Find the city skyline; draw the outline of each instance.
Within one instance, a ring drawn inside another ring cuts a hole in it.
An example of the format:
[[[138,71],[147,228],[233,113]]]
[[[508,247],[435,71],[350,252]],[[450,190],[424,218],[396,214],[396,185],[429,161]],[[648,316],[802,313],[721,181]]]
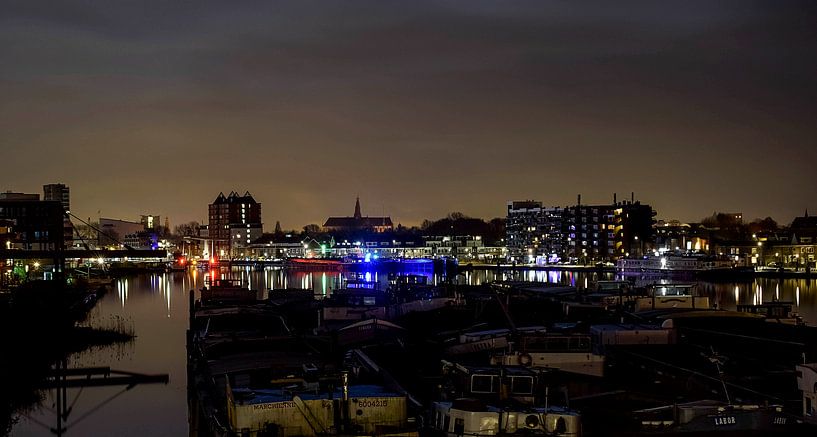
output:
[[[361,197],[364,215],[390,215],[397,224],[412,225],[456,211],[482,218],[503,217],[506,201],[533,199],[552,205],[572,205],[580,193],[586,203],[610,203],[614,192],[652,204],[661,218],[695,221],[716,211],[742,211],[747,221],[770,216],[784,224],[807,209],[817,210],[816,145],[813,124],[817,110],[815,7],[811,2],[695,3],[638,2],[587,6],[562,3],[518,2],[436,2],[319,2],[227,4],[206,1],[195,8],[162,2],[125,5],[11,2],[2,15],[0,54],[11,61],[0,73],[0,145],[5,153],[0,185],[7,190],[40,193],[42,184],[63,182],[72,188],[72,210],[80,217],[106,216],[127,219],[151,210],[176,222],[206,221],[207,206],[220,191],[250,191],[263,206],[265,227],[297,228],[339,214],[349,214],[356,195]]]
[[[746,214],[744,209],[737,208],[732,210],[721,208],[695,216],[691,219],[665,216],[649,199],[641,199],[633,192],[627,193],[614,193],[616,197],[605,200],[588,199],[582,196],[581,205],[612,205],[615,198],[620,203],[633,200],[652,206],[656,213],[655,221],[664,220],[665,221],[678,220],[682,222],[695,223],[717,214],[742,213],[744,223],[749,223],[771,217],[781,226],[787,226],[797,217],[801,217],[805,214],[813,215],[814,208],[810,214],[806,208],[789,219],[769,214],[754,217]],[[508,203],[516,201],[528,201],[541,202],[544,208],[564,208],[578,205],[578,197],[569,202],[562,204],[549,203],[539,198],[527,198],[509,199],[501,205],[501,211],[494,215],[475,215],[463,210],[453,210],[442,212],[436,215],[425,217],[416,222],[406,222],[392,217],[395,226],[400,225],[407,227],[419,227],[425,219],[433,221],[444,218],[451,213],[462,213],[467,217],[482,219],[488,221],[495,218],[506,218]],[[331,212],[326,216],[315,221],[290,224],[284,223],[276,217],[267,218],[262,214],[262,222],[264,226],[264,232],[272,232],[276,223],[280,222],[282,229],[300,231],[302,227],[309,225],[320,225],[330,216],[353,217],[353,207],[346,210]],[[135,215],[125,215],[107,214],[102,210],[98,210],[98,214],[88,214],[84,215],[77,213],[74,204],[75,198],[71,199],[71,213],[83,219],[90,218],[92,222],[97,219],[102,218],[135,222],[146,213],[137,207]],[[171,216],[160,214],[170,220],[172,232],[174,226],[184,224],[195,221],[204,226],[208,223],[205,204],[205,213],[201,219],[194,218],[190,220],[176,220]],[[220,192],[206,203],[209,204],[221,195],[225,196],[235,191],[238,196],[243,192],[249,192],[258,203],[264,205],[262,197],[247,190],[228,190]],[[42,193],[31,190],[6,190],[12,192],[17,192],[25,194],[35,194],[43,198]],[[362,217],[377,217],[375,213],[362,213]],[[385,215],[390,217],[388,210],[384,209]]]

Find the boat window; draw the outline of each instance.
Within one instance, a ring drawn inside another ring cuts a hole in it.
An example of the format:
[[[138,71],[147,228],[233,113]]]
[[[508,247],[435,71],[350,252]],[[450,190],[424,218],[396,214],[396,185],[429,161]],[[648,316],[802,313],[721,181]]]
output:
[[[363,304],[367,306],[375,305],[376,303],[376,298],[373,296],[365,296],[363,299]]]
[[[589,350],[591,345],[590,344],[590,337],[575,337],[571,339],[571,345],[570,350]]]
[[[492,393],[495,391],[494,389],[497,385],[495,381],[494,381],[497,377],[493,375],[473,375],[471,381],[471,391],[474,393]]]
[[[533,378],[528,376],[517,376],[511,378],[511,390],[513,394],[533,394]]]

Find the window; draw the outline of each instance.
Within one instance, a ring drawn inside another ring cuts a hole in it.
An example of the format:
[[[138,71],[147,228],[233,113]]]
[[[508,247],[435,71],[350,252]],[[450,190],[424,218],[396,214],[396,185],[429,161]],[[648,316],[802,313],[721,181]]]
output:
[[[533,394],[533,377],[523,376],[525,377],[511,377],[511,392],[514,394]]]
[[[473,375],[471,379],[471,391],[475,393],[494,393],[494,380],[497,377],[493,375]]]

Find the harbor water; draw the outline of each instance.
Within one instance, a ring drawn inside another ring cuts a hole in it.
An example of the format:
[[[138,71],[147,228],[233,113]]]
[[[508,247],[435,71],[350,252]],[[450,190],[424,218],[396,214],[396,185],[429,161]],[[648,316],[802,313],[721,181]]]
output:
[[[68,390],[69,405],[74,405],[66,421],[67,436],[105,435],[128,436],[180,436],[188,434],[187,376],[185,338],[188,325],[188,294],[202,288],[209,272],[190,270],[186,272],[144,275],[116,280],[110,292],[102,298],[92,312],[89,324],[102,327],[124,326],[133,329],[137,337],[131,343],[85,351],[69,358],[68,367],[108,366],[112,369],[149,374],[169,374],[169,384],[138,385],[129,389],[125,387],[103,387]],[[809,325],[817,325],[817,280],[756,278],[750,282],[732,283],[698,282],[699,291],[712,297],[720,309],[735,309],[737,304],[758,304],[775,300],[792,302],[794,308]],[[345,275],[336,271],[297,271],[272,268],[256,271],[247,268],[233,270],[230,276],[241,280],[243,285],[262,291],[279,288],[304,288],[314,290],[316,297],[330,295]],[[475,269],[461,274],[457,279],[459,283],[475,285],[502,279],[529,280],[573,285],[579,288],[591,287],[599,279],[613,279],[613,275],[588,272],[548,271],[502,272]],[[20,416],[11,436],[34,436],[51,435],[50,428],[55,428],[57,419],[54,413],[55,396],[53,392],[47,393],[42,405]],[[385,273],[364,272],[361,279],[377,282],[385,288],[389,277]],[[635,278],[640,283],[654,282],[656,278]],[[432,281],[440,281],[439,277],[427,273]]]

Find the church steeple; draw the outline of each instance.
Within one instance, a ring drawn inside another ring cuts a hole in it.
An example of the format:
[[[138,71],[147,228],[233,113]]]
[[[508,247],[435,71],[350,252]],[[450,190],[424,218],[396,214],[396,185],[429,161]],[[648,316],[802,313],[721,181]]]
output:
[[[362,217],[359,199],[357,196],[356,201],[354,216],[355,219],[361,219]]]

